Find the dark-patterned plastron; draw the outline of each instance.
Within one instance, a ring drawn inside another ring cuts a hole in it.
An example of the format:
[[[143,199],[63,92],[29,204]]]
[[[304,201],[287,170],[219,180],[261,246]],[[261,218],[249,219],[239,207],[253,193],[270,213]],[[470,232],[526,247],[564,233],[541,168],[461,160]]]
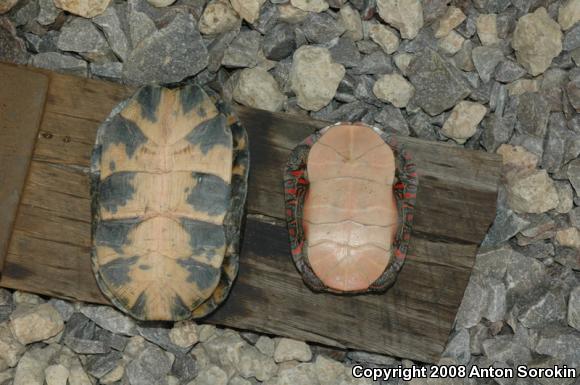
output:
[[[226,299],[238,271],[239,239],[247,188],[249,161],[247,135],[228,106],[215,95],[210,96],[199,87],[194,85],[174,89],[152,86],[141,88],[133,97],[116,108],[99,129],[91,167],[91,181],[93,224],[92,262],[97,281],[104,294],[120,309],[136,318],[144,320],[177,320],[202,317],[213,311]]]
[[[307,285],[314,290],[338,293],[359,293],[384,291],[393,284],[408,252],[418,180],[411,155],[397,143],[396,137],[376,128],[360,123],[338,123],[315,132],[307,138],[292,151],[286,167],[285,178],[286,215],[293,260]]]

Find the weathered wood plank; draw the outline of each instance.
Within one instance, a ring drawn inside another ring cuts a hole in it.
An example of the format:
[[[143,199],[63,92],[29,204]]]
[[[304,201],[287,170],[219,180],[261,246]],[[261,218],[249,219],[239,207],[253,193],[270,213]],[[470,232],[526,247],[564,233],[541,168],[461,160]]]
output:
[[[240,275],[226,304],[210,317],[206,322],[289,336],[332,345],[374,351],[429,362],[436,361],[443,348],[468,281],[477,247],[493,218],[500,166],[497,156],[463,149],[459,147],[405,138],[399,138],[415,155],[420,180],[415,227],[409,257],[394,287],[385,294],[348,297],[313,293],[304,285],[290,258],[286,230],[283,224],[283,201],[282,172],[289,151],[313,130],[328,124],[305,117],[271,113],[238,107],[240,118],[249,131],[252,163],[247,210],[252,214],[247,221],[241,258]],[[51,80],[44,117],[18,214],[4,272],[0,280],[0,285],[43,294],[98,303],[108,303],[97,288],[90,266],[90,206],[87,167],[97,127],[114,105],[127,96],[132,90],[119,85],[49,73]]]
[[[24,73],[12,67],[7,67],[0,69],[0,192],[0,273],[2,270],[18,206],[24,186],[36,137],[41,120],[48,88],[49,77],[36,73]]]

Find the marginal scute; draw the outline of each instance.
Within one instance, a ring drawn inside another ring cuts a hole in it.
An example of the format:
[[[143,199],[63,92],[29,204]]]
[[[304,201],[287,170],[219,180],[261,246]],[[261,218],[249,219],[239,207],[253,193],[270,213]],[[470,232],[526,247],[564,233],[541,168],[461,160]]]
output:
[[[360,124],[343,123],[325,128],[309,137],[294,149],[288,162],[285,179],[287,218],[293,258],[306,283],[315,290],[339,293],[356,293],[384,290],[393,284],[407,251],[417,182],[414,167],[407,152],[398,146],[394,137],[375,128]]]
[[[188,86],[176,89],[148,86],[139,90],[135,96],[120,105],[99,129],[91,167],[93,205],[93,266],[99,286],[103,292],[117,307],[136,318],[144,320],[178,320],[207,315],[224,301],[237,274],[238,264],[238,239],[246,194],[248,161],[246,133],[228,108],[215,97],[211,98],[198,86]]]

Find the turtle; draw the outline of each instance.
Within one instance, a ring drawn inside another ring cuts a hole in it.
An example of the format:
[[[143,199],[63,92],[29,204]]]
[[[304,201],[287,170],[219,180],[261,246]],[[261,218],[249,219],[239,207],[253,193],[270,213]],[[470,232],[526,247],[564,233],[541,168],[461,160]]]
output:
[[[314,291],[341,294],[360,294],[374,292],[383,292],[393,285],[407,255],[411,234],[418,181],[415,165],[409,151],[399,144],[395,136],[375,127],[360,123],[340,122],[316,131],[299,144],[291,151],[284,173],[284,182],[286,217],[292,258],[305,283]]]
[[[183,85],[175,87],[149,85],[141,88],[131,97],[117,106],[98,129],[90,167],[92,213],[92,267],[98,286],[104,295],[120,310],[139,320],[150,321],[173,321],[205,317],[216,309],[227,297],[238,272],[240,239],[247,188],[249,153],[247,133],[229,106],[210,90],[206,91],[198,85]]]

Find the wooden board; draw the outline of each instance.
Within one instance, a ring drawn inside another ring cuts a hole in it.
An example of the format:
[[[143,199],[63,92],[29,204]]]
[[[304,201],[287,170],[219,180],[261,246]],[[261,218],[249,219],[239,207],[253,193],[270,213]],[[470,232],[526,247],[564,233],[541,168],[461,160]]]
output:
[[[207,322],[238,328],[276,334],[336,346],[378,352],[426,362],[436,362],[445,345],[470,274],[477,248],[494,217],[500,161],[496,155],[466,150],[459,147],[407,138],[399,138],[415,155],[419,177],[419,185],[414,232],[409,256],[394,287],[383,295],[342,296],[312,293],[303,283],[291,261],[286,230],[283,224],[283,202],[282,169],[291,148],[315,129],[328,124],[303,117],[276,114],[240,107],[237,112],[250,135],[251,167],[247,219],[243,244],[239,277],[226,304],[208,318]],[[88,191],[88,163],[97,127],[114,105],[132,92],[120,85],[50,73],[51,81],[39,140],[34,152],[29,179],[25,188],[0,285],[47,295],[99,303],[108,303],[97,288],[90,266],[90,205]]]
[[[0,231],[0,273],[6,256],[9,240],[28,171],[36,137],[41,120],[48,88],[48,77],[39,73],[26,73],[10,67],[0,69]]]

